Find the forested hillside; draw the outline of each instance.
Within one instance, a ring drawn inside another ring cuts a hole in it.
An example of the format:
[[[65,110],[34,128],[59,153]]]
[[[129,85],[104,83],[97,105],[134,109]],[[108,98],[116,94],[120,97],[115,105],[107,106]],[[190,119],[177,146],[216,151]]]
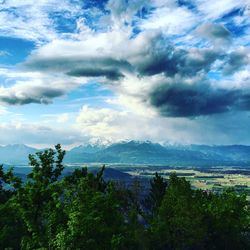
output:
[[[73,249],[99,250],[146,249],[153,250],[186,249],[250,249],[250,214],[249,205],[244,194],[239,195],[230,189],[218,194],[206,191],[192,189],[189,182],[173,173],[168,180],[164,179],[156,173],[154,178],[150,182],[150,188],[146,195],[139,182],[135,180],[132,184],[128,185],[124,182],[112,181],[105,181],[103,177],[105,167],[101,168],[96,174],[91,173],[85,168],[80,168],[66,176],[60,177],[64,169],[63,160],[65,153],[58,144],[54,149],[49,149],[29,156],[29,161],[33,169],[27,176],[27,180],[24,182],[13,174],[11,170],[5,171],[0,167],[0,249]]]

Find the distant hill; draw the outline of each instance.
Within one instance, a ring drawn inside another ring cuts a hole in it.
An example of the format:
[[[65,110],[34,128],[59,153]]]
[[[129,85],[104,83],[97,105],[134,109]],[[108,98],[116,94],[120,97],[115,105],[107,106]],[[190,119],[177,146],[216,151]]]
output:
[[[214,165],[250,165],[250,146],[238,145],[219,146],[197,145],[162,145],[157,143],[153,143],[149,141],[128,141],[124,142],[116,143],[106,146],[95,144],[97,145],[82,145],[67,151],[65,158],[66,163],[117,163],[140,164],[157,164],[193,166]],[[0,147],[0,163],[11,164],[27,164],[28,154],[33,154],[39,150],[23,145],[17,144]]]
[[[107,167],[109,168],[105,168],[105,169],[103,177],[106,180],[119,180],[128,181],[132,178],[130,174],[123,172],[113,168]],[[95,174],[101,169],[99,168],[94,169],[92,168],[88,168],[88,171],[93,173]]]
[[[29,154],[33,154],[38,151],[37,149],[21,144],[12,144],[14,145],[0,146],[0,164],[4,163],[7,164],[12,165],[23,164],[27,164],[28,162],[28,156]]]
[[[235,145],[217,146],[197,145],[192,145],[189,147],[193,150],[205,153],[206,154],[209,156],[214,157],[218,157],[222,159],[225,158],[229,160],[240,161],[249,161],[250,159],[250,146],[240,145]]]
[[[128,182],[133,180],[132,176],[129,174],[113,168],[107,167],[104,172],[103,178],[107,181],[110,180],[115,180],[124,181]],[[32,168],[31,167],[23,166],[17,166],[19,167],[14,167],[14,174],[19,177],[24,181],[28,180],[27,179],[27,175],[31,172]],[[65,167],[65,168],[62,173],[62,177],[68,176],[68,175],[72,174],[75,169],[79,167]],[[95,174],[100,170],[100,167],[89,167],[87,171]],[[9,169],[10,167],[11,166],[4,166],[5,171]]]

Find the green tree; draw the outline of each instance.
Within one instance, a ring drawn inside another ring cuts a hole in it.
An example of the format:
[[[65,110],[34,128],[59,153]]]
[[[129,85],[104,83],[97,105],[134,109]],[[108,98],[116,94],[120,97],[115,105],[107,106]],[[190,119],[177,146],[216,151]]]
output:
[[[158,212],[154,218],[152,223],[151,232],[153,237],[151,245],[152,249],[201,249],[201,244],[206,232],[205,231],[202,221],[202,216],[201,205],[195,197],[195,191],[192,190],[190,184],[183,178],[178,178],[176,173],[171,174],[165,194]]]
[[[249,207],[245,195],[239,195],[232,190],[227,190],[221,194],[217,194],[200,190],[193,190],[188,182],[183,178],[178,178],[175,174],[171,174],[165,194],[158,212],[154,217],[150,228],[150,232],[152,236],[151,243],[151,249],[230,249],[249,249]]]
[[[56,145],[55,150],[49,149],[29,156],[30,164],[33,168],[24,184],[20,178],[14,176],[12,169],[5,171],[0,167],[0,249],[66,249],[71,250],[75,249],[148,250],[181,249],[185,250],[206,249],[250,249],[249,238],[250,213],[246,195],[240,195],[231,189],[219,194],[193,189],[189,182],[173,173],[167,182],[158,174],[151,180],[149,193],[146,200],[148,205],[145,209],[142,203],[142,188],[140,179],[129,185],[105,181],[103,177],[105,165],[95,174],[89,173],[86,168],[75,169],[73,173],[62,176],[64,167],[62,162],[65,154],[60,145]],[[151,216],[142,219],[148,211]]]
[[[22,183],[21,179],[17,177],[13,174],[13,168],[11,168],[6,172],[4,171],[3,166],[4,165],[0,165],[0,204],[2,204],[4,203],[11,197],[15,194],[17,189],[21,187]]]
[[[57,249],[112,249],[112,245],[122,244],[125,239],[122,235],[124,231],[124,223],[122,214],[119,211],[119,203],[115,197],[114,190],[111,184],[105,185],[102,176],[104,168],[95,175],[84,170],[76,170],[73,175],[65,178],[63,208],[67,218],[67,222],[66,224],[57,235],[53,245]],[[70,180],[74,180],[74,184],[68,181]]]
[[[18,213],[13,205],[13,198],[16,193],[18,188],[20,188],[22,183],[20,178],[14,176],[12,168],[5,172],[4,173],[3,166],[0,166],[0,215],[1,213],[0,220],[0,249],[5,249],[9,248],[14,249],[20,249],[21,240],[24,227]]]
[[[25,249],[36,249],[44,247],[49,248],[52,235],[54,230],[56,230],[57,220],[61,221],[61,217],[63,217],[58,206],[60,203],[62,188],[58,180],[64,168],[62,163],[65,153],[59,144],[55,146],[55,150],[51,149],[36,153],[36,155],[29,155],[30,166],[32,167],[32,172],[28,176],[28,180],[23,187],[19,188],[16,197],[15,203],[16,207],[20,213],[21,218],[24,223],[26,230],[23,235],[22,242],[22,247]],[[54,212],[55,210],[59,213],[58,214]]]
[[[167,186],[167,181],[161,176],[156,172],[154,177],[151,181],[150,179],[150,188],[149,193],[145,200],[145,205],[147,210],[148,209],[151,216],[152,216],[156,213],[157,213],[165,194]]]
[[[235,193],[233,189],[229,189],[218,195],[211,194],[205,208],[204,215],[204,219],[203,223],[207,226],[206,240],[205,245],[210,249],[249,249],[250,247],[249,243],[250,227],[250,214],[249,205],[244,194],[239,195]]]

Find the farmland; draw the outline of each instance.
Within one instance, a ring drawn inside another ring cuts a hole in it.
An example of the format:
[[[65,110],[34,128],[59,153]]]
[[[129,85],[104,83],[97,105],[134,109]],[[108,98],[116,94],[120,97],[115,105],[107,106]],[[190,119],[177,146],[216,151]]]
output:
[[[135,177],[150,178],[157,172],[165,178],[167,179],[172,172],[176,172],[177,175],[181,177],[185,177],[191,184],[193,188],[201,189],[206,190],[210,190],[216,192],[220,192],[225,189],[230,188],[234,188],[237,192],[241,193],[243,192],[247,194],[249,202],[250,200],[250,172],[249,168],[241,167],[225,167],[221,166],[217,167],[208,167],[204,168],[194,167],[182,167],[160,166],[147,166],[143,165],[131,166],[121,166],[115,166],[115,167]]]

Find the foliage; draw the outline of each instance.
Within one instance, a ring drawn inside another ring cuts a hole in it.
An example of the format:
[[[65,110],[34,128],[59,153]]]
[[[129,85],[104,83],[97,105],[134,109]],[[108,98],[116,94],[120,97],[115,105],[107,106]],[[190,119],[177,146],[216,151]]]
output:
[[[156,171],[155,176],[151,181],[150,179],[150,188],[148,196],[145,200],[145,203],[146,207],[149,211],[149,213],[153,216],[156,212],[157,214],[158,210],[160,207],[166,191],[167,185],[167,181],[161,176],[160,176]]]
[[[26,182],[15,176],[12,169],[6,172],[0,167],[0,249],[62,249],[73,250],[77,249],[98,250],[153,249],[157,250],[174,249],[249,249],[250,226],[250,217],[249,206],[244,195],[239,195],[231,189],[219,194],[192,189],[189,182],[173,173],[167,181],[156,173],[155,177],[151,180],[148,194],[143,196],[141,183],[138,179],[132,184],[117,182],[106,182],[103,177],[105,166],[96,174],[89,173],[87,168],[81,168],[66,176],[62,175],[64,169],[63,160],[65,154],[60,145],[56,145],[54,149],[49,149],[29,156],[30,164],[32,171],[27,177]]]

